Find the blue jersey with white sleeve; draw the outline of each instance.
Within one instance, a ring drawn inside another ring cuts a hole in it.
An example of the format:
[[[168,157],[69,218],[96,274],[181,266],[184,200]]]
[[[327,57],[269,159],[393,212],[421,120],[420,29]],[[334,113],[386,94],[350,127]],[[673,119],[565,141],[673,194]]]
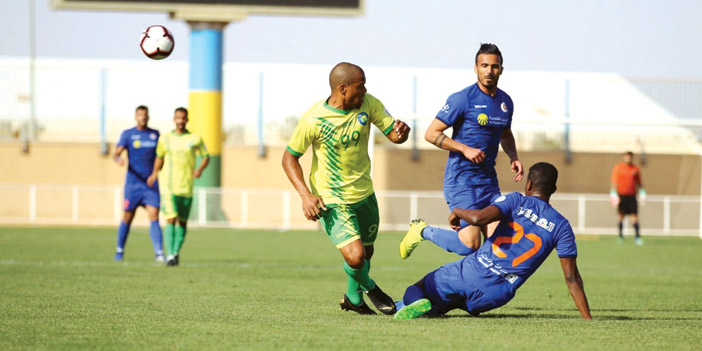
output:
[[[460,152],[450,152],[444,175],[444,185],[449,185],[497,184],[497,177],[494,167],[502,134],[505,129],[511,128],[513,112],[513,103],[508,94],[498,88],[494,97],[483,92],[476,83],[460,91],[450,95],[442,109],[438,113],[436,118],[452,128],[452,139],[469,146],[483,151],[486,157],[484,161],[476,164],[469,160]]]
[[[486,295],[496,300],[510,300],[517,290],[538,268],[555,248],[560,258],[569,257],[577,257],[577,249],[574,233],[568,220],[546,202],[534,196],[524,196],[519,193],[511,193],[496,199],[493,203],[502,213],[502,218],[496,230],[474,254],[463,259],[464,278],[472,283]]]
[[[129,160],[125,185],[125,189],[134,188],[147,188],[146,181],[152,172],[156,155],[155,151],[160,133],[156,130],[148,128],[142,131],[135,127],[123,131],[117,144],[118,147],[124,147],[127,151]],[[158,185],[154,185],[153,189],[158,189]]]

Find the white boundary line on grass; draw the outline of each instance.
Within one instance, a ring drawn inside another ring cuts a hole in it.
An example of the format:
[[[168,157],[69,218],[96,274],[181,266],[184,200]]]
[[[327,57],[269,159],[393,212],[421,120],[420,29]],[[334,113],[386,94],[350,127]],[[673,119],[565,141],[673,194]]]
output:
[[[60,266],[83,267],[93,266],[104,267],[135,266],[133,267],[165,267],[165,263],[153,262],[132,262],[124,261],[122,262],[108,261],[34,261],[14,260],[10,259],[8,260],[0,260],[0,265],[39,266]],[[301,265],[287,265],[278,263],[274,264],[257,264],[255,268],[278,267],[287,267],[298,270],[335,270],[339,269],[339,265]],[[187,267],[217,267],[230,268],[249,269],[254,268],[254,265],[247,263],[189,263],[183,264]]]

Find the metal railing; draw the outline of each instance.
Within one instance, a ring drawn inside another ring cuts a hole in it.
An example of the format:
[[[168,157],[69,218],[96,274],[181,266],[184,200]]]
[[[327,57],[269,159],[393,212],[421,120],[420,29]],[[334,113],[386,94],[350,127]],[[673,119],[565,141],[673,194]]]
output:
[[[121,220],[123,199],[122,187],[74,185],[24,185],[0,184],[0,224],[41,225],[116,225]],[[295,229],[315,229],[319,225],[306,220],[301,212],[300,198],[291,190],[238,189],[220,188],[196,188],[189,222],[190,226],[203,227],[259,228],[284,230]],[[640,203],[639,214],[643,235],[671,235],[694,236],[700,234],[700,198],[692,196],[672,196],[652,195],[644,203]],[[421,217],[433,225],[447,227],[448,208],[445,203],[441,192],[413,191],[377,191],[377,196],[380,209],[381,230],[406,230],[410,219]],[[577,234],[616,234],[617,219],[615,211],[610,204],[608,194],[555,194],[550,203],[569,220]],[[145,211],[137,211],[134,224],[146,226],[148,222]]]

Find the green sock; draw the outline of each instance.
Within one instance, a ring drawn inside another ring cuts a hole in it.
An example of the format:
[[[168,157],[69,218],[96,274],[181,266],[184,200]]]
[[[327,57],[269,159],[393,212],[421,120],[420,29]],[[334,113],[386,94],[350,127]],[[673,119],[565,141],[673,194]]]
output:
[[[166,253],[169,256],[174,254],[173,246],[174,242],[174,224],[167,223],[165,227],[164,236],[165,245]]]
[[[355,305],[360,305],[362,301],[362,293],[361,288],[357,281],[350,276],[346,276],[348,277],[348,283],[346,295],[351,303]]]
[[[363,290],[367,291],[371,290],[375,288],[375,282],[370,278],[368,273],[370,268],[368,261],[364,261],[364,266],[359,269],[355,269],[350,266],[345,262],[343,267],[348,276],[356,281]]]
[[[185,239],[186,232],[186,228],[182,226],[178,225],[176,226],[175,227],[175,235],[174,252],[174,256],[178,254],[182,246]]]
[[[362,292],[360,284],[356,280],[350,276],[348,276],[348,285],[346,295],[351,303],[355,305],[360,305],[363,301]],[[365,264],[368,266],[368,272],[371,267],[368,259]]]

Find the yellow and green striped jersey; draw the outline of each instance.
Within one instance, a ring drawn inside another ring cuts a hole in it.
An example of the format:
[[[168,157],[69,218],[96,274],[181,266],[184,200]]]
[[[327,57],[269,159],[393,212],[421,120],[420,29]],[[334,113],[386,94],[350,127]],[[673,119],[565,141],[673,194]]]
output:
[[[207,150],[201,137],[187,131],[182,134],[178,134],[172,131],[163,135],[159,138],[156,150],[156,156],[160,158],[164,158],[164,164],[159,178],[160,190],[162,194],[167,194],[180,196],[191,197],[193,190],[194,178],[193,174],[196,164],[196,152],[203,158],[209,157]]]
[[[301,156],[312,144],[313,156],[310,178],[311,191],[322,198],[325,204],[345,204],[356,203],[363,200],[374,192],[370,172],[371,163],[368,153],[368,144],[372,123],[386,135],[392,131],[394,119],[385,108],[381,102],[370,94],[366,94],[364,101],[360,108],[344,111],[329,106],[325,100],[318,102],[300,118],[287,147],[288,152],[296,156]]]

